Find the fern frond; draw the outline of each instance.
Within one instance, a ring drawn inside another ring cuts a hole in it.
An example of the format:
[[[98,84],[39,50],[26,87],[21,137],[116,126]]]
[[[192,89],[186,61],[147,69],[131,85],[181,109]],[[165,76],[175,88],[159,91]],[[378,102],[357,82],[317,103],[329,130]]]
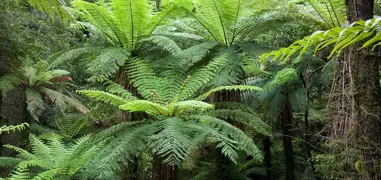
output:
[[[87,72],[93,76],[89,78],[91,79],[89,80],[96,81],[103,81],[103,79],[108,78],[116,73],[122,65],[124,65],[126,61],[129,57],[131,53],[127,50],[123,48],[107,48],[102,51],[95,59],[88,64],[87,65],[88,67]]]
[[[0,78],[0,90],[3,96],[5,96],[7,92],[15,88],[22,83],[23,83],[23,80],[22,80],[18,77],[14,75],[6,75],[1,77]]]
[[[44,94],[48,96],[53,103],[60,107],[65,107],[67,103],[68,104],[73,107],[77,109],[80,112],[84,114],[88,112],[89,111],[81,102],[74,98],[68,96],[57,91],[51,89],[45,88],[40,89],[44,92]]]
[[[65,115],[65,116],[58,118],[55,119],[56,124],[60,132],[64,137],[68,138],[72,138],[77,135],[77,134],[85,125],[88,122],[89,118],[85,116],[71,115]]]
[[[40,157],[39,158],[38,160],[47,161],[45,160],[53,159],[51,152],[51,148],[48,146],[40,139],[34,135],[32,134],[30,134],[29,138],[32,150],[32,152],[36,157]]]
[[[183,87],[180,91],[175,99],[180,101],[188,98],[192,96],[199,90],[208,83],[214,78],[215,78],[217,74],[225,64],[226,60],[227,60],[225,55],[213,59],[209,64],[199,69],[198,69],[188,77],[188,78],[184,83]]]
[[[56,68],[65,63],[71,62],[79,58],[83,55],[87,54],[87,53],[95,51],[95,49],[93,48],[88,47],[84,47],[82,48],[78,48],[67,50],[62,51],[52,55],[53,56],[48,57],[48,59],[46,60],[49,64],[49,69],[53,69]]]
[[[106,91],[110,92],[110,93],[118,95],[126,99],[135,99],[135,97],[133,97],[132,93],[128,91],[122,86],[119,84],[113,82],[109,80],[105,80],[102,84],[106,87]]]
[[[119,106],[119,109],[131,112],[146,112],[146,113],[158,116],[161,115],[165,116],[169,116],[170,112],[170,110],[166,107],[156,103],[150,101],[144,100],[133,100]]]
[[[154,44],[162,49],[167,51],[173,55],[177,55],[182,51],[180,47],[178,46],[176,42],[169,38],[165,36],[159,35],[153,35],[149,37],[142,40],[142,42],[150,42]]]
[[[153,153],[164,158],[163,164],[164,163],[171,165],[178,165],[188,156],[191,151],[192,147],[191,138],[187,136],[184,132],[185,128],[183,120],[175,117],[176,118],[171,118],[163,120],[158,127],[161,129],[160,132],[150,137],[149,142],[149,146]]]
[[[45,104],[39,92],[32,90],[34,89],[27,88],[25,92],[26,97],[27,109],[33,118],[34,119],[38,121],[39,119],[39,117],[45,109]]]
[[[73,7],[75,8],[77,16],[84,19],[88,22],[92,24],[97,30],[101,32],[104,37],[111,43],[115,46],[123,47],[127,46],[127,42],[125,42],[125,36],[122,31],[120,26],[118,26],[117,22],[111,13],[110,14],[109,8],[106,3],[101,2],[98,4],[88,2],[80,0],[76,0],[72,2]]]
[[[233,145],[231,143],[235,142],[237,143],[236,148],[243,151],[247,154],[257,159],[263,159],[262,155],[260,151],[254,143],[246,134],[236,127],[224,121],[217,118],[212,117],[208,116],[196,115],[195,116],[191,116],[192,118],[197,119],[205,125],[214,129],[222,135],[225,136],[225,139],[221,138],[223,137],[216,137],[221,139],[218,140],[222,140],[227,141],[220,145],[222,146],[224,145],[231,146]],[[231,148],[227,148],[225,154],[229,152],[227,151],[232,149]],[[233,142],[227,139],[226,138],[232,138],[230,139],[234,141]],[[232,157],[234,157],[233,154]],[[212,134],[215,135],[217,134]]]
[[[173,116],[174,115],[179,115],[190,112],[190,113],[195,112],[201,112],[206,111],[212,109],[214,109],[214,105],[206,103],[201,101],[193,100],[185,100],[187,101],[182,101],[174,103],[171,103],[168,105]]]
[[[103,91],[91,90],[80,90],[76,92],[82,94],[97,101],[99,101],[110,104],[116,106],[122,105],[127,103],[128,101],[128,100],[122,97],[109,93]]]
[[[276,87],[281,86],[289,82],[298,78],[298,75],[295,69],[291,68],[285,68],[278,72],[277,73],[270,83],[268,83],[267,87],[270,89],[272,89]]]
[[[131,159],[142,151],[146,146],[145,142],[147,137],[151,136],[154,132],[154,126],[150,125],[145,126],[141,126],[131,127],[120,133],[116,138],[112,139],[110,143],[103,149],[99,153],[96,159],[94,159],[91,163],[96,166],[91,166],[88,168],[94,168],[100,171],[100,177],[105,176],[113,176],[114,172],[118,172],[121,163],[125,162],[125,160]]]
[[[27,151],[17,147],[10,145],[4,145],[4,147],[15,151],[18,153],[19,153],[19,155],[22,159],[31,160],[36,159],[35,155],[32,154]]]
[[[160,80],[156,76],[155,72],[152,69],[148,61],[147,61],[143,59],[138,58],[128,61],[127,63],[126,68],[127,69],[127,73],[132,80],[131,81],[134,86],[138,90],[139,94],[143,96],[146,99],[150,99],[154,91],[157,91],[157,88]]]
[[[8,126],[4,125],[0,127],[0,135],[3,132],[7,132],[8,134],[11,130],[13,132],[17,131],[21,131],[25,129],[25,128],[30,126],[29,125],[28,123],[23,123],[19,125],[10,125]]]
[[[6,167],[13,168],[17,166],[22,160],[18,158],[6,157],[0,157],[0,167]]]
[[[204,42],[193,46],[189,48],[185,49],[178,54],[176,55],[170,56],[158,61],[153,65],[160,64],[165,64],[170,67],[177,68],[181,68],[185,69],[185,70],[193,65],[199,61],[210,53],[214,47],[216,47],[218,43],[211,41],[213,42],[207,41],[209,42]]]
[[[259,117],[257,115],[245,112],[239,109],[233,110],[228,110],[222,109],[224,110],[212,110],[207,112],[209,115],[215,117],[228,120],[230,119],[245,124],[247,127],[255,129],[258,133],[265,135],[270,135],[270,126],[263,122],[263,120]]]
[[[11,177],[8,179],[13,180],[29,180],[31,179],[30,174],[27,169],[19,169],[16,171],[12,172]]]
[[[175,6],[169,5],[159,12],[153,12],[149,5],[148,0],[114,0],[109,3],[100,2],[96,3],[91,3],[80,0],[75,0],[73,3],[74,8],[79,12],[76,12],[77,16],[81,17],[90,23],[99,31],[103,34],[105,38],[115,46],[128,48],[134,51],[139,49],[141,40],[146,37],[150,36],[154,30],[172,10]]]
[[[47,171],[46,171],[38,174],[31,179],[34,180],[53,180],[55,176],[56,177],[58,175],[59,171],[58,169],[52,169]]]
[[[27,2],[33,7],[37,9],[42,12],[46,13],[49,15],[50,19],[54,21],[56,18],[56,16],[60,18],[63,22],[67,22],[74,19],[67,9],[65,1],[57,0],[28,0]],[[20,0],[14,0],[18,3],[19,3]]]
[[[239,85],[234,85],[232,86],[222,86],[215,88],[212,89],[196,98],[196,100],[202,100],[206,98],[210,95],[215,92],[226,90],[227,91],[234,91],[238,90],[243,91],[248,91],[252,90],[257,91],[262,91],[263,89],[259,87],[255,86]]]
[[[327,47],[333,46],[329,58],[336,54],[340,54],[344,49],[360,41],[364,41],[362,48],[366,48],[373,45],[373,49],[381,44],[381,43],[376,43],[381,40],[381,36],[378,30],[380,23],[381,17],[377,17],[366,21],[360,21],[352,23],[349,27],[345,28],[335,27],[329,30],[325,31],[317,31],[311,35],[304,38],[295,42],[288,47],[279,49],[279,50],[268,53],[261,55],[261,59],[263,62],[271,58],[275,60],[281,61],[281,63],[285,63],[289,60],[299,51],[299,54],[296,59],[300,58],[303,54],[305,54],[310,47],[315,46],[315,53],[320,50]]]

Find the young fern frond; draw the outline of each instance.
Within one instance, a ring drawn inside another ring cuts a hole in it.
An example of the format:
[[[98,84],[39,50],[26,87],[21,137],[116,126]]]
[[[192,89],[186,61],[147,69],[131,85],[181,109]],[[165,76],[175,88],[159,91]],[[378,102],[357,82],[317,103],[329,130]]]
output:
[[[161,115],[165,116],[169,116],[170,112],[168,108],[164,106],[150,101],[144,100],[133,100],[119,106],[120,109],[123,110],[131,112],[145,112],[149,114],[157,116]]]
[[[13,132],[17,131],[21,131],[25,129],[27,128],[25,127],[29,127],[29,124],[27,123],[23,123],[18,125],[13,125],[5,126],[7,125],[0,126],[0,134],[4,133],[2,132],[6,132],[8,133],[12,131]]]

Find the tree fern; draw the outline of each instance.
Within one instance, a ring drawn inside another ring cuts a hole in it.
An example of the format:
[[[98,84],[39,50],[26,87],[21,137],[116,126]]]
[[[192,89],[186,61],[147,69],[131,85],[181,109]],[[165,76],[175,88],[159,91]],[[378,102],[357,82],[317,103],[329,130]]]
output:
[[[147,149],[155,156],[163,157],[163,163],[174,165],[179,165],[188,157],[193,150],[200,148],[200,144],[204,142],[216,143],[218,147],[221,147],[222,152],[233,161],[237,161],[238,155],[237,151],[243,151],[256,158],[261,158],[260,152],[251,139],[243,132],[239,129],[222,120],[212,116],[207,112],[215,107],[205,102],[199,101],[193,99],[194,95],[201,91],[199,90],[206,86],[213,77],[217,76],[218,68],[225,58],[221,57],[201,68],[194,70],[190,76],[182,82],[178,84],[172,82],[172,77],[158,75],[152,70],[147,61],[140,59],[132,60],[127,72],[130,76],[132,84],[137,88],[143,99],[129,99],[121,97],[126,93],[119,93],[120,86],[116,86],[115,94],[98,91],[84,90],[79,92],[103,102],[118,105],[120,110],[132,112],[143,112],[149,115],[147,118],[117,125],[99,134],[96,139],[101,139],[107,137],[111,138],[110,142],[97,158],[86,169],[83,173],[93,177],[112,179],[116,173],[120,171],[119,167],[123,163],[127,163],[140,153],[143,149]],[[258,90],[258,87],[248,86],[227,86],[212,90],[212,92],[225,89],[245,89],[249,90],[253,89]],[[258,132],[262,128],[258,118],[258,127]],[[104,164],[100,167],[94,167],[93,164]],[[201,97],[209,97],[210,92]],[[171,96],[167,94],[174,91]],[[187,74],[184,72],[178,71],[182,74]],[[97,172],[102,169],[101,173]],[[253,126],[257,125],[253,122]]]
[[[5,147],[17,151],[20,155],[20,159],[8,159],[9,165],[15,166],[10,178],[11,179],[53,179],[61,176],[68,177],[72,176],[92,158],[104,145],[104,141],[94,144],[89,144],[90,136],[86,136],[80,139],[73,145],[66,146],[60,139],[52,138],[46,143],[34,135],[30,135],[30,141],[32,149],[32,154],[20,148],[9,145],[5,145]],[[36,168],[40,170],[40,172],[36,174],[27,172],[32,172],[30,168]],[[18,162],[15,167],[16,160]]]
[[[143,38],[150,35],[153,31],[165,17],[168,13],[172,11],[173,6],[166,7],[163,11],[155,13],[149,8],[148,0],[114,0],[109,3],[105,3],[99,2],[98,4],[85,2],[86,1],[77,0],[72,3],[79,17],[83,18],[94,26],[115,46],[127,48],[134,50],[138,49]],[[112,11],[108,10],[112,7]]]
[[[0,89],[4,95],[10,90],[18,88],[22,88],[25,93],[27,108],[28,111],[33,118],[38,121],[39,117],[46,108],[46,102],[49,101],[54,104],[61,108],[63,108],[69,105],[76,108],[79,112],[85,113],[89,110],[80,102],[74,98],[59,92],[56,85],[62,82],[71,80],[71,77],[68,76],[69,72],[64,70],[58,69],[51,69],[50,64],[46,61],[42,61],[42,60],[35,62],[29,59],[25,59],[21,67],[12,71],[11,73],[4,76],[0,78]]]

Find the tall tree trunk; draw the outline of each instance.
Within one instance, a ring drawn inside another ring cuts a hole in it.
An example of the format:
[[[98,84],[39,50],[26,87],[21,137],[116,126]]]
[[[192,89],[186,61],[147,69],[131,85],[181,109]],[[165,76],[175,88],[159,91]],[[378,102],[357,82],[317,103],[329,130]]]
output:
[[[178,166],[172,166],[165,164],[163,164],[163,158],[158,157],[154,157],[153,164],[153,170],[154,174],[152,176],[152,180],[177,180],[178,178]]]
[[[361,43],[357,43],[345,49],[343,59],[339,62],[332,89],[332,103],[335,109],[333,119],[331,136],[334,138],[341,138],[346,140],[346,147],[356,148],[362,151],[362,158],[361,169],[357,169],[364,179],[381,179],[380,170],[380,141],[381,137],[380,104],[380,96],[379,69],[378,60],[375,53],[368,49],[361,49]],[[346,0],[347,14],[348,21],[352,23],[359,20],[367,20],[373,18],[374,0]]]
[[[351,46],[344,51],[344,57],[343,62],[339,63],[338,74],[340,74],[336,79],[336,83],[343,87],[338,92],[342,94],[341,98],[336,97],[336,109],[337,115],[334,120],[334,131],[332,135],[347,138],[349,145],[361,150],[363,158],[361,173],[364,179],[381,179],[380,170],[380,141],[381,137],[380,104],[380,81],[378,60],[376,56],[377,53],[372,52],[368,49],[361,49],[361,42]],[[347,12],[347,17],[350,23],[360,20],[367,20],[373,18],[373,14],[374,0],[346,0]]]
[[[305,150],[308,160],[310,163],[313,173],[316,172],[316,169],[312,160],[312,157],[309,134],[311,131],[311,129],[309,123],[309,110],[310,98],[309,83],[311,79],[310,78],[314,73],[321,70],[321,68],[318,68],[318,69],[312,72],[309,75],[305,76],[302,74],[301,73],[300,77],[302,81],[305,92],[305,94],[307,101],[307,105],[304,114],[304,129],[305,133],[304,138],[305,143],[304,144]],[[319,177],[315,177],[319,180],[321,179]]]
[[[286,180],[294,180],[294,171],[295,167],[294,160],[293,148],[292,139],[293,139],[292,132],[292,108],[289,99],[287,91],[285,94],[287,98],[285,104],[284,103],[284,108],[280,115],[280,119],[283,135],[283,139],[284,159],[286,171]]]

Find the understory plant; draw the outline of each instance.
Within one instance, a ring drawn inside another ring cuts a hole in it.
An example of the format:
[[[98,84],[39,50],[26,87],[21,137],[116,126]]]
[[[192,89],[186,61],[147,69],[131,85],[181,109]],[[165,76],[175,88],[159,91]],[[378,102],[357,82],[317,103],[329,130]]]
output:
[[[257,86],[225,86],[212,88],[200,95],[201,89],[207,85],[218,73],[226,60],[225,55],[214,59],[210,63],[188,75],[184,71],[172,69],[167,70],[159,75],[154,72],[148,62],[142,59],[135,59],[129,63],[127,72],[130,76],[132,84],[137,88],[140,97],[134,96],[120,85],[113,83],[109,80],[105,80],[107,91],[91,90],[82,90],[78,92],[98,101],[110,104],[123,111],[134,112],[141,112],[145,113],[145,118],[124,122],[114,126],[96,135],[95,139],[102,139],[106,137],[113,137],[110,142],[89,165],[84,171],[83,176],[110,179],[115,178],[116,174],[120,169],[121,164],[132,160],[142,152],[146,150],[155,157],[162,159],[162,163],[168,166],[172,166],[174,170],[189,157],[191,153],[201,148],[204,143],[214,144],[227,158],[236,163],[238,159],[238,152],[244,152],[255,159],[262,159],[261,153],[251,138],[238,128],[216,116],[224,114],[213,110],[215,105],[202,101],[215,92],[222,90],[262,90]],[[251,127],[260,133],[267,134],[268,126],[259,119],[255,124],[243,118],[237,118],[243,123]]]

